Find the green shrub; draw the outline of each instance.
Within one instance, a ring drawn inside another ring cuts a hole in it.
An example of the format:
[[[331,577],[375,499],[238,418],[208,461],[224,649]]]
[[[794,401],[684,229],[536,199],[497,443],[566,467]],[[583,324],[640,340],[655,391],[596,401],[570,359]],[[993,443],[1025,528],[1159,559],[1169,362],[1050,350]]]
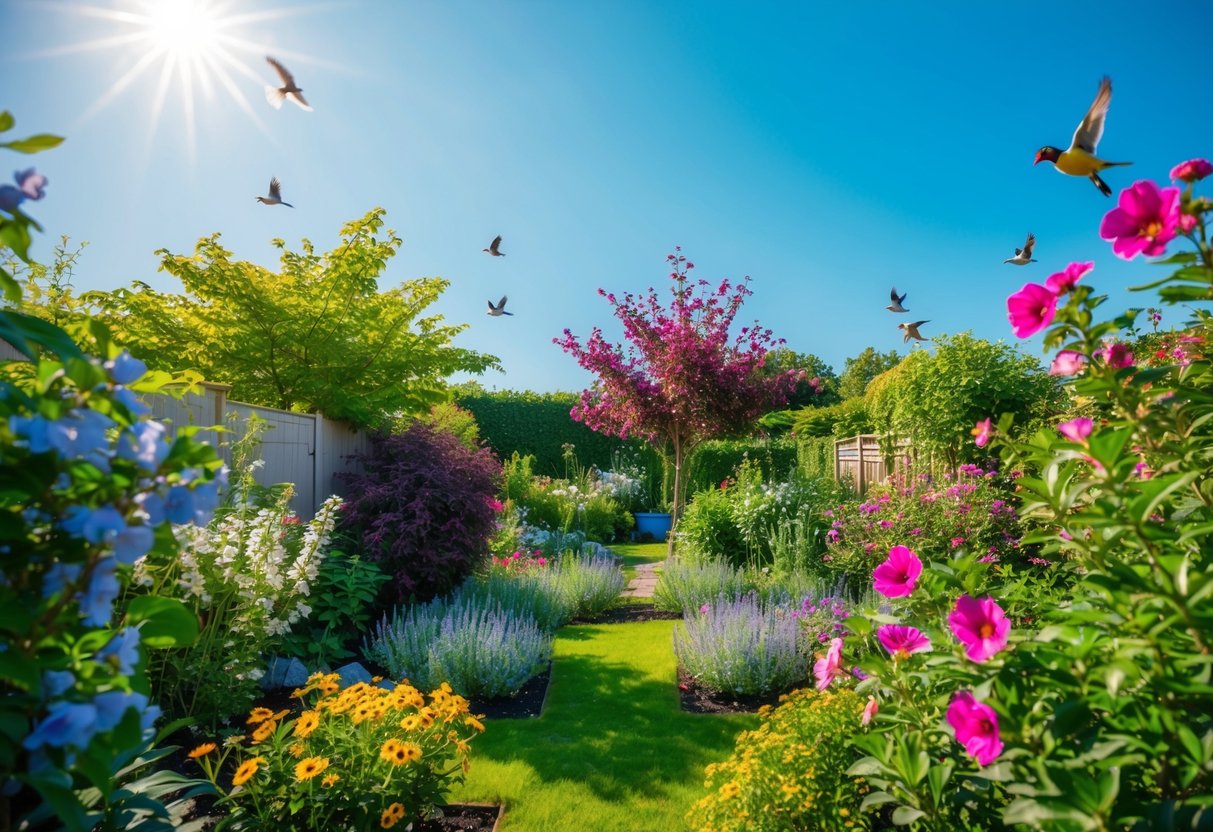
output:
[[[853,398],[829,407],[819,408],[807,408],[796,413],[792,431],[799,437],[823,437],[830,436],[842,438],[873,432],[873,426],[865,406],[863,398]]]
[[[864,700],[849,689],[827,694],[804,688],[781,698],[782,703],[777,709],[763,708],[764,721],[757,729],[740,734],[734,754],[726,761],[707,766],[705,786],[711,793],[697,802],[687,816],[687,825],[698,832],[836,832],[843,829],[867,829],[869,820],[858,809],[868,787],[845,773],[859,755],[849,744],[859,725]]]
[[[696,493],[679,521],[677,532],[677,546],[680,557],[691,563],[702,564],[718,559],[732,563],[744,562],[746,551],[746,544],[732,517],[732,501],[727,489],[714,488]]]
[[[796,442],[789,438],[773,439],[753,438],[733,440],[715,440],[704,442],[691,454],[688,464],[688,493],[718,488],[725,479],[734,479],[741,464],[748,460],[758,465],[765,480],[778,480],[786,478],[796,467]]]
[[[835,473],[835,438],[831,436],[808,436],[799,439],[797,445],[798,468],[801,476],[809,478],[832,479]]]

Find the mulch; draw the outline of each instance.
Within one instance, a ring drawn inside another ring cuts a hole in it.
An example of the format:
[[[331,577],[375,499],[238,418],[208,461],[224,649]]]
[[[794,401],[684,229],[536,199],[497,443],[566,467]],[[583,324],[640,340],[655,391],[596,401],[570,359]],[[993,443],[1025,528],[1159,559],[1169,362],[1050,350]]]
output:
[[[680,620],[682,616],[681,612],[657,610],[653,604],[632,603],[617,606],[597,616],[587,619],[576,619],[569,623],[576,624],[607,624],[630,623],[660,620]]]
[[[414,825],[413,832],[487,832],[492,829],[499,816],[500,806],[463,805],[457,804],[441,808],[442,817],[430,819]]]
[[[516,719],[537,717],[542,713],[551,677],[551,662],[541,674],[529,679],[514,697],[490,699],[470,699],[470,711],[474,714],[482,714],[491,719]]]
[[[683,711],[700,714],[755,713],[764,705],[778,706],[781,696],[795,690],[797,686],[768,694],[747,696],[717,691],[703,685],[684,669],[678,667],[678,678],[681,707]]]

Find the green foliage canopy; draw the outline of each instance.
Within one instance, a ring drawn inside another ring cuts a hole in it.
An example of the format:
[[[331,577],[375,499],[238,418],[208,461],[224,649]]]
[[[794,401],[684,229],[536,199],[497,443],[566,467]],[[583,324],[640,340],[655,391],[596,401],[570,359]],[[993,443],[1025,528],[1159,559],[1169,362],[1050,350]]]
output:
[[[496,357],[452,346],[452,341],[467,325],[447,325],[441,315],[422,315],[450,283],[439,277],[417,278],[383,291],[377,282],[402,242],[393,230],[383,228],[384,210],[378,208],[341,228],[341,244],[331,252],[317,255],[311,242],[303,239],[300,252],[289,251],[281,238],[271,241],[281,252],[279,273],[238,259],[220,245],[218,232],[199,241],[193,255],[178,255],[161,249],[162,269],[183,281],[185,294],[160,293],[143,284],[109,293],[92,293],[89,298],[125,344],[152,367],[165,370],[197,369],[210,381],[233,385],[232,398],[287,410],[314,412],[358,425],[380,426],[396,413],[421,413],[447,399],[445,379],[456,371],[475,373],[500,366]]]
[[[839,378],[839,394],[844,400],[864,395],[868,385],[875,377],[897,365],[901,359],[896,351],[881,353],[871,347],[867,347],[855,357],[846,359],[843,372]]]

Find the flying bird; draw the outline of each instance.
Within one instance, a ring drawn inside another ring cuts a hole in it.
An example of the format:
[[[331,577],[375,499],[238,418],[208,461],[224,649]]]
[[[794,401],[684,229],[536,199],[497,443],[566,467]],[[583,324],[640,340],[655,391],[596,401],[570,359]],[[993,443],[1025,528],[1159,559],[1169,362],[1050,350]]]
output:
[[[495,307],[491,301],[492,300],[487,301],[488,307],[487,315],[495,317],[506,315],[512,316],[513,313],[505,311],[504,307],[505,307],[507,300],[507,296],[503,296]]]
[[[928,319],[908,324],[903,322],[898,325],[899,329],[904,330],[903,343],[907,342],[912,338],[921,341],[927,340],[918,332],[918,327],[930,321]]]
[[[259,203],[267,205],[282,205],[293,208],[294,206],[281,200],[280,183],[277,177],[273,177],[270,182],[269,187],[268,196],[259,196],[255,198]]]
[[[1051,161],[1058,171],[1068,175],[1088,177],[1105,196],[1111,196],[1113,190],[1099,177],[1099,172],[1107,167],[1128,165],[1132,162],[1109,162],[1096,157],[1096,149],[1104,131],[1106,117],[1112,94],[1111,80],[1106,75],[1101,81],[1097,95],[1074,134],[1069,148],[1064,151],[1052,146],[1044,146],[1036,154],[1034,165],[1044,161]]]
[[[1036,240],[1034,234],[1029,233],[1023,248],[1016,248],[1014,257],[1004,260],[1004,263],[1009,263],[1017,265],[1025,265],[1031,262],[1038,262],[1032,256],[1033,251]]]
[[[266,99],[276,109],[280,109],[284,99],[289,99],[306,111],[310,112],[314,109],[307,103],[301,94],[303,90],[297,86],[291,73],[279,62],[268,55],[265,60],[277,71],[283,86],[276,88],[270,85],[266,85]]]
[[[501,235],[497,235],[488,248],[483,249],[481,250],[487,252],[494,256],[505,256],[505,253],[499,251],[499,247],[502,241]]]
[[[896,313],[904,313],[910,311],[901,305],[908,295],[904,293],[899,296],[895,287],[893,287],[890,296],[892,301],[891,305],[884,307],[889,311]]]

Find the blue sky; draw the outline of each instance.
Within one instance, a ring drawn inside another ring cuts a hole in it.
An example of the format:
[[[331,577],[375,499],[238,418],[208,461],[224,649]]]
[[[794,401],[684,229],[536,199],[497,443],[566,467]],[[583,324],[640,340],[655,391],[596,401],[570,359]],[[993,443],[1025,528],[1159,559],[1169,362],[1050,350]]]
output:
[[[272,237],[333,248],[340,225],[380,205],[405,243],[382,280],[385,285],[422,275],[442,275],[453,282],[435,310],[471,326],[457,343],[500,356],[506,371],[481,378],[490,388],[579,390],[590,379],[550,341],[566,327],[583,336],[596,324],[616,332],[597,287],[620,293],[668,283],[665,255],[680,244],[705,279],[752,277],[754,294],[743,310],[802,352],[817,353],[841,371],[845,359],[868,346],[905,352],[897,322],[930,318],[923,334],[972,330],[981,338],[1013,340],[1005,315],[1005,296],[1077,259],[1096,261],[1091,280],[1120,307],[1143,301],[1122,291],[1154,274],[1146,263],[1117,261],[1096,230],[1113,203],[1088,183],[1031,163],[1043,143],[1065,147],[1106,72],[1116,89],[1099,155],[1136,164],[1105,175],[1116,192],[1140,177],[1163,181],[1173,163],[1213,153],[1213,110],[1204,105],[1208,59],[1180,33],[1208,29],[1213,11],[1206,2],[1169,3],[1163,15],[1137,4],[825,3],[696,3],[566,0],[292,3],[257,0],[214,3],[226,15],[289,9],[286,16],[250,20],[229,30],[246,43],[231,51],[264,81],[231,73],[260,125],[215,81],[211,97],[195,89],[193,131],[177,81],[153,121],[160,61],[91,115],[88,109],[148,50],[139,43],[75,51],[64,47],[140,30],[87,10],[140,11],[149,4],[126,0],[67,3],[3,0],[0,107],[17,116],[15,135],[53,131],[69,137],[61,148],[31,160],[51,179],[45,200],[28,208],[48,230],[34,248],[47,259],[59,234],[90,242],[75,277],[79,289],[113,289],[137,279],[167,291],[175,282],[157,269],[156,248],[188,253],[198,238],[218,230],[236,256],[273,267]],[[267,106],[261,85],[274,79],[266,53],[289,66],[316,112]],[[1037,264],[1022,268],[1002,264],[1030,230],[1038,235]],[[271,175],[279,176],[294,210],[256,205]],[[908,294],[909,317],[883,311],[893,284]],[[484,301],[504,294],[515,318],[487,318]],[[480,250],[498,233],[507,258],[491,258]],[[5,153],[13,170],[27,160]],[[1039,337],[1024,346],[1039,355]]]

